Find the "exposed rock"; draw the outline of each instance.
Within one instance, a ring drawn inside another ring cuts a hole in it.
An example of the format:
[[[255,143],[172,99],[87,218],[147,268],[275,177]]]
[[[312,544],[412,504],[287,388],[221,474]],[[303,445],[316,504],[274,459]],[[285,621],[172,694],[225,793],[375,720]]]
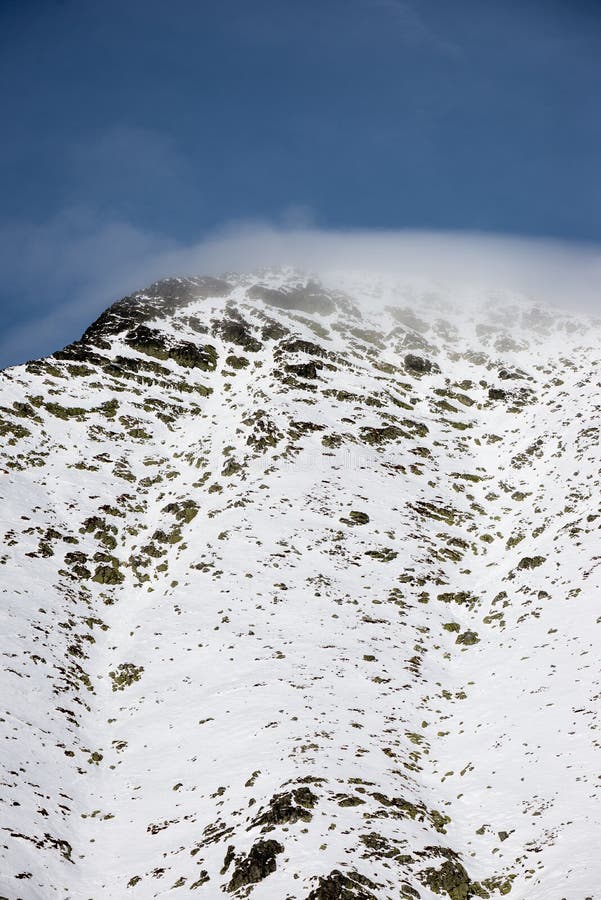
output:
[[[461,863],[453,859],[447,859],[438,869],[428,868],[419,873],[419,877],[423,884],[435,893],[448,896],[451,900],[470,900],[474,895],[472,891],[472,884],[467,872]]]
[[[378,885],[369,879],[352,870],[344,873],[339,870],[334,870],[328,875],[319,877],[317,887],[309,893],[306,900],[377,900],[378,894],[373,892],[378,890]]]
[[[518,569],[533,569],[541,566],[546,560],[545,556],[537,555],[532,557],[524,557],[519,561],[518,565]]]
[[[167,279],[156,282],[145,291],[141,291],[126,297],[113,304],[94,321],[84,333],[80,341],[84,344],[106,345],[106,340],[144,322],[160,317],[167,316],[190,303],[193,299],[224,296],[230,292],[232,286],[223,280],[210,277],[188,279]]]
[[[303,786],[289,791],[274,795],[270,801],[268,808],[260,812],[253,820],[251,827],[262,827],[265,832],[275,825],[294,824],[300,821],[309,822],[312,818],[311,811],[318,801],[317,795],[313,793],[309,787]]]
[[[301,378],[312,379],[316,379],[318,376],[318,369],[322,368],[322,364],[315,362],[307,362],[309,363],[288,364],[284,367],[286,371]]]
[[[260,299],[269,305],[283,309],[298,310],[311,314],[328,315],[332,314],[336,308],[335,300],[315,282],[308,282],[306,285],[284,290],[274,289],[258,284],[247,290],[247,296],[251,299]]]
[[[466,631],[458,635],[456,639],[456,643],[468,646],[471,646],[478,643],[479,639],[477,633],[470,630],[466,630]]]
[[[283,845],[276,840],[259,840],[251,849],[246,857],[238,859],[227,887],[227,892],[234,892],[242,887],[262,881],[276,870],[276,856],[284,851]]]
[[[236,344],[241,347],[247,352],[257,353],[262,347],[262,343],[253,336],[249,324],[241,318],[239,319],[224,319],[214,322],[214,330],[224,341]]]
[[[428,358],[419,356],[412,354],[407,354],[404,358],[404,364],[406,369],[413,374],[420,375],[427,374],[432,370],[433,366],[432,362]]]

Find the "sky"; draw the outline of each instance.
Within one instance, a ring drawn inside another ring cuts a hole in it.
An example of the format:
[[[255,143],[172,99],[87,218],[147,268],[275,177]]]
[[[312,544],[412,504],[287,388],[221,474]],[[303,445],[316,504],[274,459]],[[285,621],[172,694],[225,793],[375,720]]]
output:
[[[0,367],[50,352],[79,336],[89,322],[114,299],[184,265],[236,267],[241,233],[246,251],[250,235],[286,235],[291,249],[296,233],[312,231],[314,239],[347,233],[370,234],[477,235],[547,243],[547,259],[601,246],[601,1],[593,0],[244,0],[0,0],[0,273]],[[266,242],[259,255],[262,263],[273,243]]]

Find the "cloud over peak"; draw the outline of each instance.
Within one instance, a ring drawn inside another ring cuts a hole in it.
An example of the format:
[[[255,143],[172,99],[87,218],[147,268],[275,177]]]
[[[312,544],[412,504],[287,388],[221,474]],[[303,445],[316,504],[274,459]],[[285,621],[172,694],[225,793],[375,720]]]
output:
[[[601,249],[595,245],[467,233],[402,230],[335,230],[306,226],[307,217],[287,217],[288,225],[254,222],[232,224],[187,245],[119,221],[101,222],[80,211],[72,211],[43,226],[22,226],[0,236],[4,280],[22,309],[29,309],[28,321],[9,323],[0,345],[0,358],[4,366],[49,353],[78,336],[101,310],[114,300],[157,279],[180,274],[219,274],[229,271],[249,271],[286,265],[327,278],[338,272],[372,273],[426,288],[468,293],[505,291],[573,309],[600,312]]]

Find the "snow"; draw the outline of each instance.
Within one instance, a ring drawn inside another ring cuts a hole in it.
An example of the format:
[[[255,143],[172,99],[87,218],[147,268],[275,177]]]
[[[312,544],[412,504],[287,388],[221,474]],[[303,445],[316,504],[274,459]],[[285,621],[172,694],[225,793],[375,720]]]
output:
[[[346,272],[323,279],[336,310],[327,314],[277,308],[246,295],[253,283],[289,291],[303,280],[295,271],[232,276],[226,296],[201,296],[201,280],[180,279],[186,302],[143,323],[163,336],[165,358],[132,347],[129,326],[82,353],[5,371],[0,402],[2,577],[2,783],[0,895],[13,900],[152,898],[172,894],[217,898],[259,839],[280,842],[274,870],[230,893],[259,900],[348,896],[313,892],[334,869],[349,875],[356,898],[438,897],[427,871],[452,861],[458,882],[442,894],[456,899],[507,894],[520,900],[579,900],[600,897],[598,736],[600,623],[599,592],[599,324],[539,307],[521,298],[452,296]],[[278,796],[303,787],[314,793],[312,807],[289,800],[298,817],[268,826],[258,821]],[[181,341],[216,347],[216,370],[186,367],[166,353]],[[240,315],[246,325],[241,344],[223,336],[221,324]],[[409,352],[434,362],[431,372],[418,376],[403,361]],[[101,584],[91,579],[100,565],[118,572],[119,583]],[[285,368],[312,361],[322,364],[313,379]],[[139,678],[117,688],[120,664]],[[285,349],[297,337],[319,349]],[[266,324],[284,329],[279,337],[265,336]],[[177,517],[191,500],[196,516]],[[489,389],[506,390],[506,398],[490,399]],[[235,369],[229,355],[249,361]],[[249,335],[261,349],[245,349]],[[351,511],[369,516],[355,524]]]

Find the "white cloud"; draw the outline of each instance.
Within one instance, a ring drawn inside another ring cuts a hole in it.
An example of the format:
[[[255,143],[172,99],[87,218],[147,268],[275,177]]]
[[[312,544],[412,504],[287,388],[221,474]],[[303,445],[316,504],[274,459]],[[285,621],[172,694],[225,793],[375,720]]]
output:
[[[112,301],[159,278],[177,274],[213,274],[287,265],[327,277],[337,271],[374,272],[424,287],[489,296],[503,289],[557,304],[600,312],[601,251],[598,246],[472,234],[407,231],[337,231],[307,227],[302,217],[284,219],[292,223],[281,227],[259,222],[230,225],[190,245],[180,245],[166,237],[138,229],[123,222],[104,223],[80,212],[69,212],[45,226],[25,226],[0,233],[0,255],[5,291],[13,293],[30,313],[28,322],[2,332],[0,358],[11,363],[51,351],[78,337],[93,318]]]

